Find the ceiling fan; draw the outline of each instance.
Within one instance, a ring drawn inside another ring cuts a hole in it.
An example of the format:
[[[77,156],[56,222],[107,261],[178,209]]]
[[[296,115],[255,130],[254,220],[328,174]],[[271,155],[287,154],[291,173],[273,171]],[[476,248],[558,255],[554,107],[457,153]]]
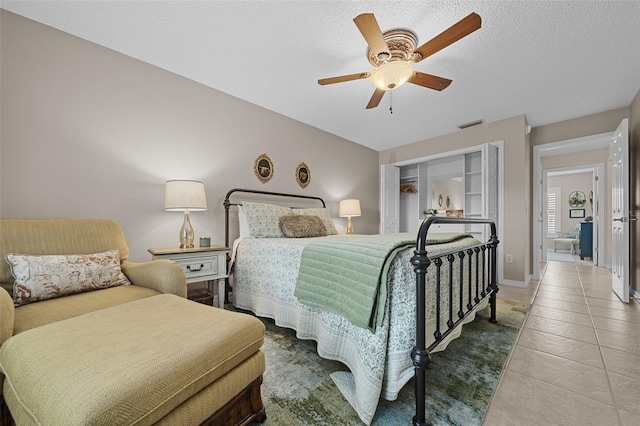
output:
[[[378,106],[385,92],[396,89],[407,82],[440,91],[448,87],[452,80],[413,70],[413,64],[419,62],[468,35],[481,27],[481,18],[477,13],[472,13],[427,42],[416,48],[417,36],[411,31],[404,29],[396,29],[382,33],[375,17],[372,13],[357,15],[354,21],[369,46],[367,54],[368,60],[374,67],[373,71],[327,78],[318,80],[319,85],[325,85],[361,79],[368,79],[377,87],[365,109],[374,108]]]

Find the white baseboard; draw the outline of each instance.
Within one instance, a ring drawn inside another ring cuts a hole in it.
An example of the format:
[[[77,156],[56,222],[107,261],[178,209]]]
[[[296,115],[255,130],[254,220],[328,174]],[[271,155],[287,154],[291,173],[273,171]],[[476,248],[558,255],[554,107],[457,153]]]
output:
[[[530,276],[526,283],[521,281],[509,280],[503,280],[498,286],[503,285],[521,288],[526,288],[530,279]]]

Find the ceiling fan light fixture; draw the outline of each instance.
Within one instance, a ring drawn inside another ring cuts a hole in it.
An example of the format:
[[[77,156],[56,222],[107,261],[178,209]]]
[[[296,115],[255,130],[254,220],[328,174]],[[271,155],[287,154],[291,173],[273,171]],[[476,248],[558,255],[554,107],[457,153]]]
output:
[[[377,88],[387,91],[396,89],[408,81],[414,74],[413,66],[409,62],[403,61],[393,61],[382,64],[371,73],[370,80]]]

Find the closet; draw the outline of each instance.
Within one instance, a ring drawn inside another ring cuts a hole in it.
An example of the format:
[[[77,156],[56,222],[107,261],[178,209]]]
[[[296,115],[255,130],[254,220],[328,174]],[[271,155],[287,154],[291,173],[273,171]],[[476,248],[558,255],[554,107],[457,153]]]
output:
[[[498,147],[488,143],[464,150],[436,156],[422,158],[400,164],[388,164],[382,166],[381,232],[417,232],[423,220],[433,214],[438,216],[488,218],[498,221]],[[481,225],[436,224],[431,228],[435,232],[464,232],[472,234],[481,239],[487,237],[485,227]]]

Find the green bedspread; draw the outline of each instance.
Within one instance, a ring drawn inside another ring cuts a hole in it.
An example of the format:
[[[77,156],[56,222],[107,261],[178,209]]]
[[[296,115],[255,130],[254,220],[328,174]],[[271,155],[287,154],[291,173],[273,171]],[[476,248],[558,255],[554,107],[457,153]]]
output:
[[[373,329],[382,323],[387,295],[386,277],[391,263],[397,252],[416,245],[416,234],[410,233],[401,234],[367,235],[357,235],[328,237],[309,243],[303,251],[294,295],[304,304],[330,310],[342,315],[356,326]],[[436,233],[428,235],[427,244],[438,244],[454,241],[469,236],[468,234]]]

